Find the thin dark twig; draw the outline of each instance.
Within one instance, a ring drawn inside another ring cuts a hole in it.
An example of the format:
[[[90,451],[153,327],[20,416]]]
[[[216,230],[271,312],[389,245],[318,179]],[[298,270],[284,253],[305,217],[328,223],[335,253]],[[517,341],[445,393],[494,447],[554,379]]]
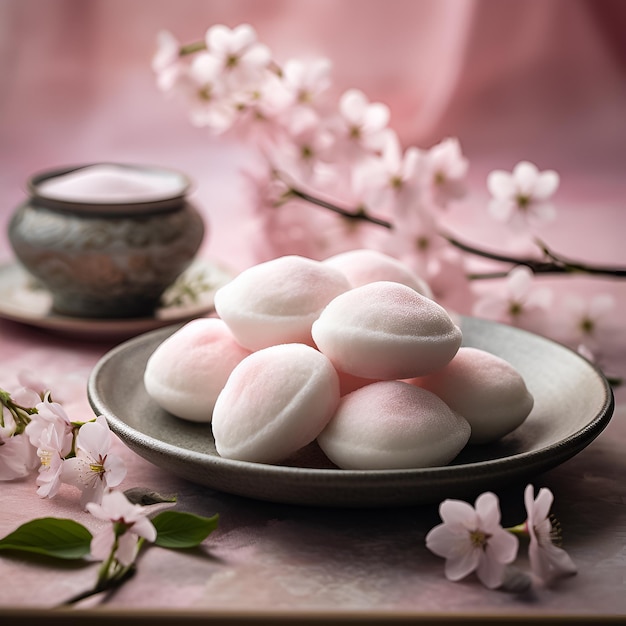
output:
[[[626,268],[611,266],[589,264],[563,257],[550,250],[545,243],[535,240],[538,246],[549,260],[545,260],[529,257],[517,257],[498,252],[486,250],[465,242],[449,234],[438,233],[452,245],[458,249],[467,253],[487,259],[517,266],[527,266],[534,274],[582,274],[620,278],[626,277]],[[343,208],[332,202],[323,199],[297,188],[289,184],[288,194],[318,206],[332,211],[348,219],[364,221],[384,227],[390,230],[394,229],[394,224],[388,220],[370,215],[363,209],[351,210]],[[500,278],[506,275],[506,272],[471,273],[470,278],[475,279]]]
[[[346,218],[356,220],[364,221],[381,226],[388,229],[394,229],[393,224],[387,220],[370,215],[363,210],[351,210],[345,209],[333,203],[329,202],[298,189],[291,187],[289,191],[290,194],[308,202],[332,211]]]

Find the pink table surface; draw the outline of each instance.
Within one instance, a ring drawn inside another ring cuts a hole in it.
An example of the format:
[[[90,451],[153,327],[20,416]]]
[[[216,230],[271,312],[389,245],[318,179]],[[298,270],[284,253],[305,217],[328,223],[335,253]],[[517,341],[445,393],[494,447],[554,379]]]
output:
[[[138,574],[119,590],[99,603],[100,610],[148,610],[186,616],[255,615],[260,618],[270,613],[313,617],[321,612],[337,616],[378,614],[387,619],[435,614],[453,618],[475,614],[537,617],[546,615],[603,617],[626,614],[625,578],[626,564],[626,456],[626,395],[618,391],[616,412],[607,429],[585,450],[561,466],[535,479],[535,486],[548,486],[557,496],[554,510],[564,529],[564,543],[580,572],[552,589],[541,589],[522,595],[487,590],[471,579],[459,584],[445,581],[442,561],[424,549],[424,534],[439,521],[435,505],[388,509],[354,510],[297,507],[249,500],[194,485],[148,463],[117,441],[116,448],[128,465],[128,475],[121,487],[143,486],[178,495],[178,509],[205,515],[220,514],[220,525],[198,551],[185,552],[151,548],[140,557]],[[0,322],[1,342],[0,379],[7,379],[15,368],[29,366],[54,377],[61,390],[70,391],[65,404],[72,415],[91,415],[84,388],[91,368],[110,345],[66,338],[7,322]],[[96,576],[97,564],[75,567],[5,555],[0,560],[0,580],[14,582],[0,585],[0,615],[7,609],[46,609],[88,587]],[[53,500],[41,500],[35,493],[34,478],[1,484],[0,532],[2,536],[30,519],[46,516],[70,517],[95,530],[98,521],[79,509],[74,489],[66,485]],[[497,491],[501,495],[504,520],[519,521],[523,484]]]
[[[433,615],[459,621],[478,615],[512,619],[556,617],[565,620],[626,616],[626,455],[626,389],[617,388],[615,413],[607,429],[581,453],[557,468],[535,478],[535,487],[547,486],[556,494],[554,511],[563,526],[564,543],[580,572],[551,589],[538,589],[523,595],[488,590],[472,579],[459,583],[448,582],[443,575],[443,561],[424,549],[424,534],[439,521],[436,505],[392,509],[348,510],[297,507],[249,500],[194,485],[148,463],[117,441],[117,447],[129,467],[123,487],[146,486],[164,493],[177,493],[179,509],[206,515],[220,514],[220,525],[199,551],[183,552],[149,549],[140,558],[138,574],[110,597],[85,603],[96,617],[122,611],[156,611],[161,618],[266,619],[273,624],[277,618],[307,620],[334,618],[380,619],[383,624],[395,619],[421,620]],[[12,322],[0,320],[0,381],[7,386],[21,369],[33,369],[53,383],[70,415],[92,416],[85,389],[92,368],[119,340],[96,341],[47,331]],[[0,558],[0,580],[19,583],[0,585],[0,612],[45,610],[93,583],[97,565],[74,567],[6,555]],[[613,230],[624,222],[617,210],[617,181],[601,194],[591,178],[587,184],[576,183],[584,193],[600,198],[591,219],[583,192],[567,203],[569,230],[558,242],[567,252],[584,249],[590,259],[616,263],[625,260]],[[95,520],[78,508],[76,493],[68,485],[52,500],[41,500],[35,493],[34,478],[1,484],[0,533],[2,537],[27,520],[48,515],[73,518],[95,529]],[[626,290],[624,281],[573,279],[567,286],[584,295],[603,290],[614,294],[623,312]],[[523,484],[496,491],[501,496],[504,520],[520,521]],[[622,375],[626,370],[626,331],[619,315],[614,322],[613,371]],[[233,265],[246,256],[234,231],[229,229]],[[211,259],[211,243],[227,246],[216,231],[202,253]],[[592,246],[584,233],[590,227],[601,234]],[[214,184],[217,191],[233,182],[221,179]],[[459,227],[472,228],[460,217]]]

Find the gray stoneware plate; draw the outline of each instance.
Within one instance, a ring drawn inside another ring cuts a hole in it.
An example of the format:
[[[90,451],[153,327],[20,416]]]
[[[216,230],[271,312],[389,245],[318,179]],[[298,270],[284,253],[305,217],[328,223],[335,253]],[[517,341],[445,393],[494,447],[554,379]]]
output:
[[[103,356],[91,373],[88,386],[89,401],[95,413],[104,415],[113,431],[135,452],[154,464],[190,481],[219,491],[255,499],[289,504],[336,507],[384,507],[438,502],[445,498],[469,498],[482,491],[495,489],[509,482],[521,481],[559,465],[581,451],[595,439],[608,424],[614,409],[613,391],[600,371],[577,353],[550,340],[509,326],[472,318],[460,318],[465,345],[484,349],[509,361],[522,375],[535,399],[533,411],[521,426],[495,444],[468,447],[448,466],[418,469],[353,471],[334,468],[314,443],[281,465],[260,464],[223,459],[216,453],[210,425],[186,422],[163,411],[148,396],[143,384],[143,372],[148,358],[158,345],[181,325],[154,330],[124,342]]]

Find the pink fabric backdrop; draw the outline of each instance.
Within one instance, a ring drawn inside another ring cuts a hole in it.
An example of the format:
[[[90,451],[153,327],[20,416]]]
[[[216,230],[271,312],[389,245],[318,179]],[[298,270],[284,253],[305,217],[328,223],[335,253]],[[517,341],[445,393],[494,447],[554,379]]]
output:
[[[199,39],[211,24],[250,22],[279,59],[309,54],[326,55],[334,61],[334,89],[361,88],[372,100],[385,101],[392,109],[392,124],[406,143],[427,147],[450,135],[458,136],[472,164],[470,175],[483,186],[485,172],[495,166],[509,168],[522,158],[567,174],[573,192],[581,173],[587,178],[584,190],[591,197],[621,188],[620,173],[626,158],[626,36],[626,4],[613,0],[315,0],[132,0],[4,0],[0,5],[0,158],[1,228],[24,192],[24,180],[35,171],[60,165],[105,160],[147,161],[184,169],[195,179],[199,199],[205,204],[217,234],[209,243],[215,256],[229,256],[218,233],[229,228],[240,207],[234,178],[240,151],[215,141],[189,124],[184,111],[157,91],[150,65],[158,29],[168,28],[184,43]],[[0,256],[9,256],[5,238],[0,239]]]

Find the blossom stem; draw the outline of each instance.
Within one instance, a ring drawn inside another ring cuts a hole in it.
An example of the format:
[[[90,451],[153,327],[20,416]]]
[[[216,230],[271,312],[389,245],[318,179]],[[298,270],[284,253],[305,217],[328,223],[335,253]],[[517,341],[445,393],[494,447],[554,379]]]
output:
[[[68,606],[76,604],[85,599],[104,592],[111,591],[119,587],[128,580],[135,574],[134,564],[124,568],[115,577],[106,579],[96,584],[93,588],[79,593],[66,600],[58,606]]]
[[[98,577],[96,584],[93,588],[79,593],[65,601],[59,606],[67,606],[75,604],[87,598],[106,591],[111,591],[119,587],[133,576],[134,576],[136,569],[134,561],[128,565],[123,565],[114,557],[118,547],[118,535],[116,534],[115,540],[108,557],[102,564],[99,570]],[[139,537],[137,544],[137,555],[145,542],[144,537]]]
[[[536,240],[537,244],[548,259],[544,260],[526,257],[517,257],[483,249],[465,242],[449,234],[442,232],[438,233],[453,246],[460,250],[473,255],[492,260],[517,266],[526,266],[535,274],[581,274],[619,278],[626,278],[626,268],[620,267],[588,264],[560,256],[554,252],[542,241]],[[340,207],[336,204],[299,189],[293,185],[289,185],[288,194],[318,206],[332,211],[348,219],[365,221],[393,230],[395,225],[388,220],[371,215],[363,209],[352,210]],[[467,277],[473,280],[480,279],[501,278],[506,276],[509,272],[490,272],[486,273],[473,273]]]
[[[505,530],[515,535],[525,536],[529,535],[527,521],[517,525],[509,528],[505,528]]]
[[[206,49],[207,47],[205,41],[199,41],[184,45],[179,48],[179,56],[187,56]]]
[[[485,250],[466,243],[448,234],[441,234],[445,239],[454,246],[461,250],[484,258],[514,265],[523,265],[532,270],[534,274],[581,274],[598,275],[621,278],[626,277],[626,268],[592,265],[567,259],[558,255],[549,249],[543,242],[536,240],[537,245],[550,260],[546,261],[530,258],[521,258]],[[469,277],[474,279],[485,278],[499,278],[506,274],[498,272],[480,274],[474,274]]]
[[[340,207],[335,204],[291,186],[288,192],[291,195],[321,207],[332,211],[348,219],[366,221],[381,226],[390,230],[394,228],[393,224],[387,220],[370,215],[363,209],[351,210]]]

